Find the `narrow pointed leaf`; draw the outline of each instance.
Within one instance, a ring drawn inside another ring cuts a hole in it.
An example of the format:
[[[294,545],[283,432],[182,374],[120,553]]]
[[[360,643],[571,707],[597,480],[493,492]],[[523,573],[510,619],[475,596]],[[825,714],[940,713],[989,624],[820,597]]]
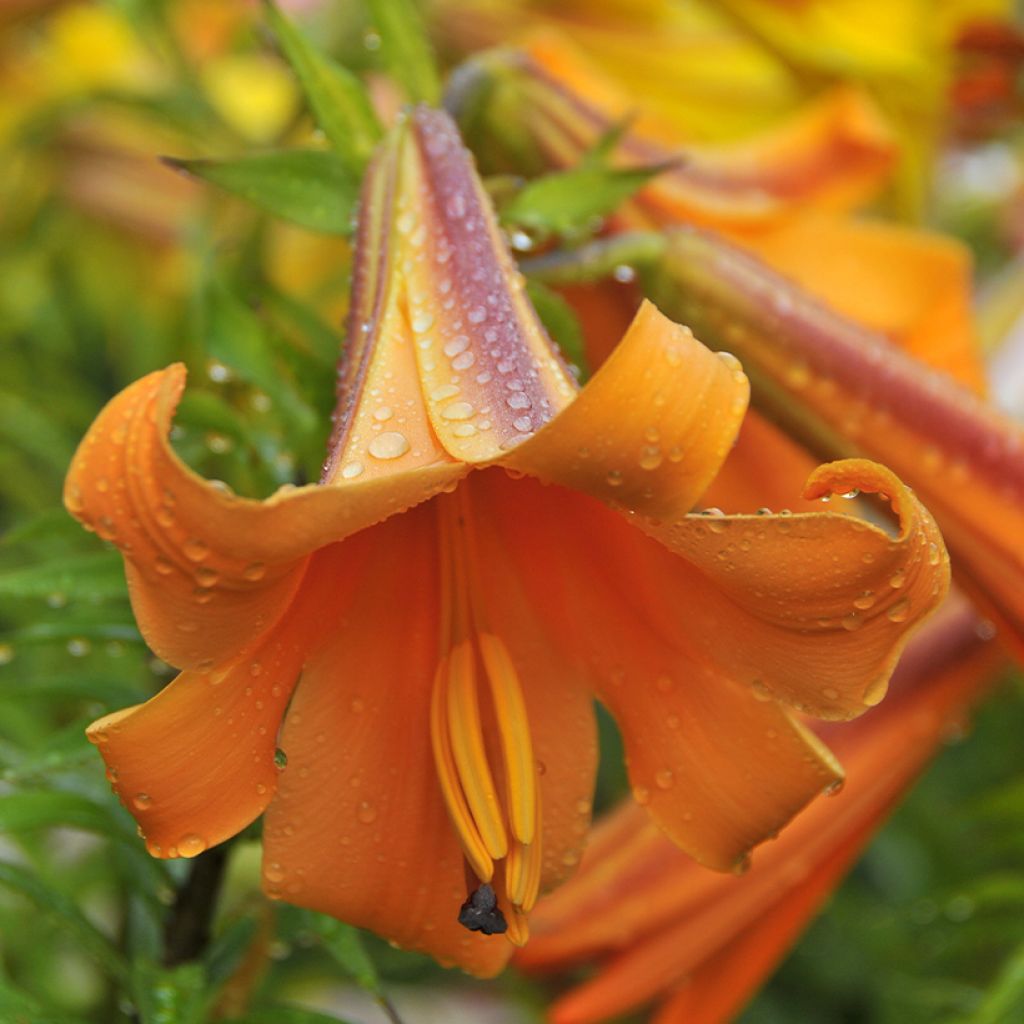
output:
[[[358,172],[362,169],[380,135],[380,128],[363,85],[352,73],[315,49],[270,0],[266,0],[265,7],[267,18],[277,37],[284,55],[294,70],[317,122],[328,139],[351,170]]]
[[[351,233],[353,212],[359,186],[358,176],[349,163],[333,152],[313,150],[291,150],[265,153],[224,161],[167,159],[169,164],[251,202],[267,212],[315,231],[346,236]]]
[[[141,1024],[202,1024],[206,1019],[205,1011],[208,1000],[204,967],[198,963],[185,964],[172,969],[164,968],[147,961],[141,961],[132,966],[132,990]]]
[[[124,962],[109,940],[86,918],[70,898],[50,887],[36,875],[23,867],[4,861],[0,861],[0,885],[19,894],[31,902],[39,911],[56,921],[67,935],[73,937],[80,949],[95,960],[112,978],[124,978],[127,972]]]
[[[43,597],[59,594],[66,598],[115,598],[127,596],[122,561],[115,551],[64,558],[36,565],[0,573],[0,597]]]
[[[1024,943],[1016,947],[1005,960],[993,985],[981,1003],[965,1024],[996,1024],[1021,1018],[1024,1014]]]
[[[558,346],[566,360],[576,368],[581,383],[589,377],[589,371],[581,327],[572,307],[558,294],[537,281],[528,281],[527,290],[529,298],[546,330]]]
[[[593,166],[588,164],[575,169],[543,176],[529,183],[502,211],[502,221],[545,234],[554,234],[571,237],[592,233],[603,218],[613,213],[620,205],[665,168],[661,165],[630,168],[613,168]]]
[[[403,85],[408,99],[413,102],[424,102],[435,105],[439,102],[441,88],[435,60],[417,4],[412,0],[366,0],[375,27],[380,37],[383,60],[389,73]]]
[[[361,934],[358,929],[328,916],[310,913],[309,919],[312,929],[320,938],[327,950],[339,965],[363,988],[377,995],[381,992],[380,982],[376,969],[363,944]]]

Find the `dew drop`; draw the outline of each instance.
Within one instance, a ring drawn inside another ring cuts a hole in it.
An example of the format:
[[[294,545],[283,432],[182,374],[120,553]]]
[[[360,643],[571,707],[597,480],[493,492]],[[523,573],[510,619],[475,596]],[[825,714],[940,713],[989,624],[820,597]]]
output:
[[[180,840],[178,844],[178,853],[181,857],[190,858],[197,856],[206,850],[207,846],[206,841],[196,834],[192,833],[187,835]]]
[[[205,542],[199,539],[190,539],[184,543],[184,553],[188,559],[195,562],[199,562],[208,556],[209,552],[209,547]]]
[[[906,621],[909,616],[910,607],[910,603],[909,599],[904,598],[891,606],[887,612],[887,618],[894,623],[900,623]]]
[[[451,403],[443,409],[441,414],[444,419],[457,421],[470,419],[475,413],[474,407],[470,402],[461,401]]]
[[[853,612],[844,616],[841,620],[841,624],[844,629],[851,632],[859,629],[863,624],[863,620],[859,614]]]
[[[656,773],[655,778],[655,782],[658,787],[663,790],[667,790],[671,788],[674,782],[674,777],[673,772],[669,769],[665,769]]]
[[[471,324],[481,324],[487,317],[487,310],[482,306],[476,306],[467,313],[467,318]]]
[[[286,873],[282,865],[274,860],[264,864],[263,871],[264,877],[269,881],[275,883],[283,881]]]
[[[421,312],[415,314],[411,322],[411,327],[414,333],[421,334],[429,330],[434,325],[434,316],[428,312]]]
[[[132,800],[133,806],[138,810],[148,810],[152,805],[152,798],[146,793],[140,792],[135,795]]]
[[[396,431],[388,431],[380,434],[373,439],[368,446],[369,453],[374,457],[381,460],[388,460],[402,457],[410,448],[410,444],[404,434]]]
[[[364,466],[362,462],[358,461],[353,461],[346,464],[342,469],[340,474],[343,479],[353,479],[361,475],[364,470]]]
[[[893,589],[900,589],[905,585],[906,579],[905,571],[899,570],[890,577],[889,584]]]
[[[660,448],[655,445],[650,445],[643,448],[640,455],[639,464],[642,469],[649,470],[653,470],[659,467],[664,459]]]
[[[67,642],[67,650],[70,655],[74,657],[82,657],[88,655],[91,650],[91,644],[86,638],[73,638]]]
[[[393,409],[388,406],[380,406],[374,411],[373,416],[374,419],[379,422],[385,422],[393,416]]]
[[[637,803],[644,805],[649,803],[651,794],[648,787],[641,785],[633,786],[632,794]]]
[[[197,583],[204,587],[210,587],[217,583],[220,577],[218,571],[210,567],[202,567],[196,571],[196,579]]]
[[[365,824],[371,824],[377,819],[377,809],[370,801],[362,800],[357,809],[357,817],[359,821]]]
[[[154,561],[154,567],[157,573],[161,575],[170,575],[173,571],[173,565],[165,556],[157,556]]]
[[[623,482],[623,474],[617,470],[610,470],[606,476],[606,481],[609,486],[616,487],[621,486]]]
[[[856,609],[863,610],[869,609],[876,603],[876,598],[872,591],[866,591],[852,601],[853,605]]]

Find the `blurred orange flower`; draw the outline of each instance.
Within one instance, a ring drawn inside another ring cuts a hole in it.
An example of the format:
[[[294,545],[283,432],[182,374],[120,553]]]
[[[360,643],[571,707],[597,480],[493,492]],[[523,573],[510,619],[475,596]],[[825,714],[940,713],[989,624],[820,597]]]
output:
[[[512,948],[458,926],[459,905],[472,888],[462,919],[523,943],[534,899],[574,868],[586,834],[596,752],[591,693],[607,704],[624,732],[635,796],[674,841],[712,867],[728,868],[842,774],[834,759],[785,705],[825,718],[849,719],[880,699],[907,633],[940,601],[949,578],[943,547],[930,516],[890,472],[863,459],[824,466],[811,476],[807,499],[859,489],[889,498],[895,522],[891,530],[836,512],[796,515],[689,514],[729,451],[746,408],[747,382],[735,359],[714,355],[647,304],[615,352],[581,392],[538,323],[466,153],[446,116],[421,107],[397,127],[372,162],[364,187],[349,328],[334,435],[320,485],[284,490],[263,502],[243,499],[193,474],[166,440],[185,375],[177,365],[126,388],[100,415],[75,455],[64,494],[71,513],[123,552],[133,606],[146,640],[183,673],[148,703],[107,716],[90,727],[115,787],[157,857],[192,856],[238,832],[266,809],[263,880],[269,895],[323,910],[480,974],[498,971]],[[881,595],[868,609],[856,602],[866,590]]]

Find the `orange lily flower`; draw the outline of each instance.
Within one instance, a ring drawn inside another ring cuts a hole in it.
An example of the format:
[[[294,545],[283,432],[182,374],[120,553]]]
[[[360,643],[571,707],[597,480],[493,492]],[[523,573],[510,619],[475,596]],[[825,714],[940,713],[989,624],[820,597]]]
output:
[[[843,729],[823,733],[846,767],[849,776],[841,793],[815,802],[773,842],[756,852],[751,870],[740,879],[706,872],[672,846],[634,803],[626,802],[597,826],[576,878],[537,906],[531,944],[517,955],[517,963],[526,970],[546,971],[597,958],[601,971],[557,1000],[549,1013],[552,1024],[594,1024],[660,998],[664,1002],[653,1018],[658,1024],[718,1024],[736,1015],[806,925],[948,734],[959,723],[1005,661],[996,644],[984,641],[964,601],[952,601],[911,643],[894,677],[891,692],[884,705]]]
[[[512,946],[459,926],[459,903],[464,923],[524,943],[533,902],[576,865],[587,829],[596,750],[591,694],[605,702],[623,727],[635,794],[675,842],[710,866],[727,869],[841,775],[837,762],[785,705],[825,718],[848,719],[879,700],[907,634],[941,599],[949,577],[944,548],[929,514],[889,471],[862,459],[823,466],[808,481],[808,499],[860,488],[891,500],[895,532],[835,512],[785,516],[689,514],[730,448],[747,405],[748,384],[735,359],[714,355],[648,304],[643,306],[614,354],[581,392],[536,319],[466,152],[446,115],[420,107],[399,124],[378,152],[364,182],[349,330],[334,434],[320,484],[285,490],[262,502],[238,497],[192,473],[173,452],[166,438],[185,377],[181,365],[145,377],[114,398],[89,431],[71,465],[64,498],[72,514],[122,550],[135,614],[151,648],[183,672],[150,702],[106,716],[88,729],[155,857],[193,856],[265,813],[263,878],[267,894],[330,913],[482,975],[499,971]],[[868,589],[882,596],[867,610],[854,603]]]

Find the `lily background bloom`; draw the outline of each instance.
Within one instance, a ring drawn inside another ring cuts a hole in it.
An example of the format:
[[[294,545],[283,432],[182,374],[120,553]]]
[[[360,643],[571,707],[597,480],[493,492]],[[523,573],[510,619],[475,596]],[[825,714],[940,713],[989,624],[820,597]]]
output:
[[[746,408],[747,382],[736,360],[716,356],[647,305],[603,368],[581,393],[535,319],[458,135],[444,115],[419,107],[383,145],[367,174],[357,237],[357,263],[336,425],[321,484],[278,494],[262,504],[234,497],[190,473],[165,440],[184,374],[176,367],[145,378],[114,399],[90,430],[72,464],[64,494],[69,510],[123,552],[135,614],[151,648],[184,672],[150,703],[102,718],[89,730],[154,856],[193,856],[234,834],[266,809],[263,875],[269,894],[320,909],[483,975],[500,969],[512,947],[459,926],[457,908],[480,883],[492,884],[512,944],[526,942],[526,916],[538,896],[577,864],[589,821],[596,749],[591,692],[608,705],[624,732],[635,796],[678,844],[712,867],[727,869],[842,773],[836,761],[784,705],[824,718],[847,719],[879,701],[908,630],[939,603],[947,583],[945,555],[930,516],[888,471],[862,460],[825,466],[806,485],[809,498],[861,488],[891,500],[897,533],[845,515],[688,515],[729,450]],[[869,610],[854,603],[866,589],[885,593]]]

